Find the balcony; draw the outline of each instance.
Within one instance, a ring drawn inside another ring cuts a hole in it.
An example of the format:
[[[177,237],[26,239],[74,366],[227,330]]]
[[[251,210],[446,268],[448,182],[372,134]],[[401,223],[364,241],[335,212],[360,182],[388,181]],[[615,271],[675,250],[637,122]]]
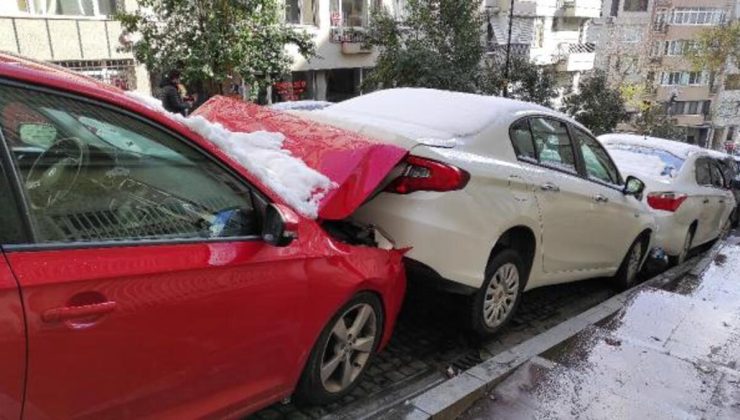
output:
[[[594,69],[595,53],[595,48],[594,44],[587,43],[585,44],[572,44],[562,45],[559,50],[558,57],[557,70],[564,72],[586,71]]]
[[[558,11],[561,11],[560,16],[567,17],[597,18],[601,16],[601,0],[558,0],[557,5]]]
[[[332,27],[330,34],[330,42],[336,44],[340,44],[342,54],[347,55],[370,54],[373,52],[373,48],[365,45],[366,39],[365,30],[361,28],[345,27]]]

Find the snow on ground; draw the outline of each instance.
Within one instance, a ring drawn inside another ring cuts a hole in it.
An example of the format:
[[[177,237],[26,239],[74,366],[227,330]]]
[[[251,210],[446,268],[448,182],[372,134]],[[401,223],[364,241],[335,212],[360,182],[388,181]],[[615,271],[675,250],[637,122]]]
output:
[[[213,123],[201,116],[185,117],[165,111],[158,99],[139,93],[127,91],[127,96],[139,101],[151,109],[163,113],[180,122],[216,145],[276,193],[288,204],[306,217],[317,218],[319,202],[334,185],[328,177],[306,165],[304,161],[292,155],[289,151],[282,148],[285,137],[282,133],[262,131],[248,133],[242,132],[231,132],[218,123]]]

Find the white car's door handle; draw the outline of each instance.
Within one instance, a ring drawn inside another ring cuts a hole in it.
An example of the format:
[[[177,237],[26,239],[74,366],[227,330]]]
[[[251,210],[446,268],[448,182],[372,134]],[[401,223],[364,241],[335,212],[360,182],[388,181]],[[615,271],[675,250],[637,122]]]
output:
[[[704,199],[703,202],[703,204],[707,204],[709,203],[709,199]]]
[[[594,201],[601,203],[605,203],[609,201],[610,200],[606,197],[600,194],[596,194],[598,195],[594,196]]]
[[[540,186],[540,188],[542,191],[553,192],[558,192],[561,190],[560,189],[557,185],[548,182]]]

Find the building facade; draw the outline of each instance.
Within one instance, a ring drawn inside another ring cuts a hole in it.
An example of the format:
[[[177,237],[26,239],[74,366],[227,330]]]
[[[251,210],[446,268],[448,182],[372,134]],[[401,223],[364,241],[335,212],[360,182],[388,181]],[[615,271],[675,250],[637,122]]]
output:
[[[539,65],[555,66],[559,84],[564,92],[573,89],[577,89],[580,75],[594,68],[595,52],[595,45],[589,37],[589,28],[593,18],[600,18],[602,0],[515,0],[511,36],[512,52],[526,56]],[[500,54],[507,46],[509,33],[510,0],[484,0],[484,10],[490,23],[489,30],[489,47],[492,54]]]
[[[296,51],[291,50],[294,60],[292,75],[284,80],[274,83],[272,91],[272,101],[278,101],[304,99],[327,100],[333,102],[340,101],[360,94],[363,77],[374,67],[378,51],[363,48],[363,32],[369,23],[373,7],[383,7],[400,17],[405,5],[405,0],[285,0],[285,17],[287,22],[305,30],[312,35],[317,47],[317,55],[309,59],[302,58]]]
[[[143,66],[137,64],[131,54],[119,51],[121,45],[119,41],[122,31],[120,23],[110,18],[118,10],[130,10],[136,7],[136,0],[1,0],[0,5],[0,50],[54,63],[128,90],[150,91],[149,75]]]
[[[726,23],[737,18],[738,0],[604,0],[602,11],[603,17],[594,22],[594,31],[597,42],[596,67],[606,70],[613,85],[620,86],[642,86],[642,100],[665,110],[678,126],[685,128],[686,142],[717,148],[727,141],[733,142],[738,140],[738,127],[740,123],[740,85],[736,69],[728,62],[726,83],[721,83],[716,75],[704,69],[694,69],[685,52],[693,46],[700,32],[708,28]]]

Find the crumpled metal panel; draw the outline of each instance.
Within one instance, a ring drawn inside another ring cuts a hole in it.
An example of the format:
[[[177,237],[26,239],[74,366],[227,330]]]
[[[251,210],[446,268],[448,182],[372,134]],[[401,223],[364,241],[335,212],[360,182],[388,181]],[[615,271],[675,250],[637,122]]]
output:
[[[260,130],[283,133],[286,138],[282,147],[300,158],[310,167],[324,174],[337,184],[322,200],[319,207],[319,218],[335,220],[347,218],[362,204],[394,167],[408,153],[405,149],[375,141],[341,129],[311,121],[292,114],[276,111],[257,105],[226,97],[218,96],[211,99],[199,108],[193,115],[200,115],[213,122],[218,122],[231,131],[251,132]]]

